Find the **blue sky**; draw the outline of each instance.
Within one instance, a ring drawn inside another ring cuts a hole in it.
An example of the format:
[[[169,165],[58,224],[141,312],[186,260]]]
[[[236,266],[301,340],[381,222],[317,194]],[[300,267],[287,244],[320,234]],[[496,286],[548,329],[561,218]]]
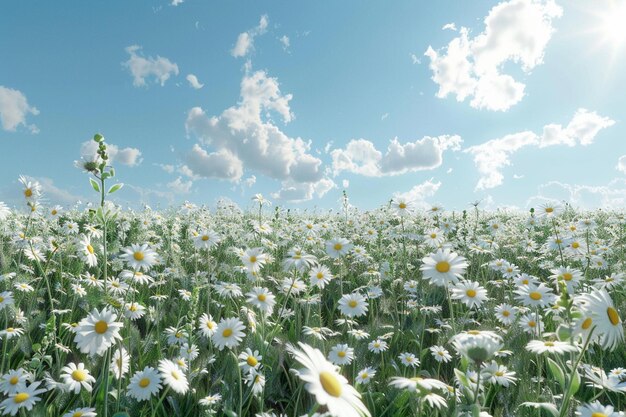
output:
[[[623,1],[491,1],[383,2],[298,2],[276,1],[218,2],[187,0],[181,3],[108,1],[90,2],[4,2],[0,3],[0,144],[2,151],[0,201],[19,204],[18,174],[25,174],[42,182],[50,203],[72,204],[76,199],[94,200],[85,175],[73,166],[93,134],[100,131],[120,151],[115,164],[119,180],[128,185],[118,193],[119,202],[163,207],[187,200],[208,205],[223,195],[246,207],[255,193],[262,193],[275,203],[297,207],[335,207],[344,188],[355,206],[370,209],[401,195],[423,205],[438,203],[449,209],[463,209],[479,198],[487,208],[514,206],[524,209],[548,199],[568,200],[579,207],[615,207],[626,203],[626,146],[624,139],[626,60],[626,8]],[[195,89],[186,78],[192,73],[203,87]],[[268,155],[258,152],[267,144]]]

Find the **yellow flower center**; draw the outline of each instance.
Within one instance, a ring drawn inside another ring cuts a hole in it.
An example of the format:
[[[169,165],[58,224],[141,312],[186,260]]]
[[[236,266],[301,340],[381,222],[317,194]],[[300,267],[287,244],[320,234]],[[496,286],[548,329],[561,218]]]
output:
[[[433,240],[434,239],[437,237],[437,234],[433,233],[431,233],[430,236]]]
[[[342,248],[342,244],[340,243],[336,243],[333,248],[335,249],[333,250],[340,251]]]
[[[500,371],[496,371],[495,374],[495,376],[502,377],[504,374],[504,372]]]
[[[473,289],[469,289],[466,291],[466,295],[471,298],[474,298],[477,294],[477,292]]]
[[[0,303],[3,303],[5,299],[3,298],[5,297],[0,296]]]
[[[610,321],[612,325],[616,326],[619,324],[620,320],[618,313],[616,309],[612,307],[608,307],[607,309],[607,313],[609,320]]]
[[[86,247],[87,250],[90,254],[94,254],[94,249],[89,243]]]
[[[406,203],[402,202],[399,204],[399,208],[402,209],[406,209],[407,206]]]
[[[573,274],[569,273],[563,273],[563,275],[562,276],[565,281],[571,281],[573,278]]]
[[[267,297],[266,296],[265,294],[259,294],[257,297],[258,301],[263,302],[265,302]]]
[[[543,295],[539,292],[534,291],[536,292],[530,292],[529,296],[531,299],[536,301],[541,300],[542,296]]]
[[[528,322],[528,326],[532,328],[536,327],[536,322],[531,320],[531,321]]]
[[[316,275],[317,279],[322,280],[324,278],[324,274],[322,272],[318,272]]]
[[[87,376],[87,373],[83,370],[77,369],[72,372],[71,377],[76,381],[81,382],[85,380]]]
[[[348,302],[348,306],[351,308],[356,308],[357,304],[358,304],[357,301],[353,300],[352,300]]]
[[[441,261],[437,263],[435,269],[440,273],[447,273],[450,269],[450,264],[446,261]]]
[[[582,324],[581,326],[583,330],[586,330],[590,328],[592,324],[593,321],[591,317],[585,319]]]
[[[174,371],[171,371],[171,375],[175,380],[179,380],[180,379],[180,375],[176,370],[172,370]]]
[[[141,379],[138,384],[140,386],[138,387],[144,388],[148,387],[150,384],[150,379],[145,377]]]
[[[134,252],[133,256],[136,261],[142,261],[144,258],[144,256],[143,252],[139,251],[135,251],[137,252]]]
[[[108,329],[108,324],[106,321],[100,320],[94,326],[95,332],[99,334],[104,334]]]
[[[51,211],[51,213],[53,216],[58,214],[58,211],[54,209]]]
[[[471,330],[467,331],[468,334],[473,335],[479,335],[480,333],[480,331],[476,330]]]
[[[510,312],[506,310],[502,312],[502,316],[504,317],[508,317],[510,316]]]
[[[595,412],[591,414],[591,417],[608,417],[607,414],[600,412]]]
[[[9,382],[11,385],[15,385],[19,382],[19,378],[17,376],[13,376],[9,381]]]
[[[338,351],[338,355],[340,358],[344,358],[346,356],[346,352],[344,351],[340,351],[339,353]]]
[[[580,247],[580,244],[577,242],[573,242],[571,246],[572,246],[572,248],[576,249]]]
[[[254,367],[258,364],[258,360],[253,356],[249,356],[246,361],[249,366]]]
[[[73,416],[71,417],[81,417],[85,414],[81,411],[77,411],[71,415]]]
[[[546,341],[545,343],[544,341],[544,346],[549,347],[553,347],[555,344],[554,343],[550,341]]]
[[[249,258],[249,262],[251,263],[255,263],[257,262],[257,258],[256,256],[252,256]]]
[[[322,371],[319,375],[320,382],[324,390],[330,395],[337,398],[341,395],[342,391],[342,387],[340,381],[330,372],[326,371]]]
[[[555,209],[551,207],[547,207],[546,209],[545,207],[545,212],[548,213],[552,213],[554,210]]]
[[[201,238],[202,241],[207,241],[209,240],[209,236],[205,235],[204,234]]]
[[[137,311],[137,309],[136,305],[132,304],[134,305],[132,305],[129,307],[129,311],[133,312]]]
[[[27,400],[30,396],[28,393],[22,392],[23,393],[19,393],[13,397],[14,403],[18,404],[22,403]]]
[[[25,197],[32,197],[33,193],[32,189],[28,188],[24,190],[24,193]]]
[[[228,328],[224,330],[222,334],[224,338],[225,337],[229,337],[233,334],[233,330],[229,328]]]

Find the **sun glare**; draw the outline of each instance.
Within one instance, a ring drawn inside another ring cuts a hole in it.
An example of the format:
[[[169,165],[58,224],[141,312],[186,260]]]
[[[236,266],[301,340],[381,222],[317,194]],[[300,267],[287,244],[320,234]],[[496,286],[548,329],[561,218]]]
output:
[[[600,30],[603,36],[603,42],[609,43],[614,47],[621,47],[626,41],[626,2],[619,2],[611,5],[602,15]]]

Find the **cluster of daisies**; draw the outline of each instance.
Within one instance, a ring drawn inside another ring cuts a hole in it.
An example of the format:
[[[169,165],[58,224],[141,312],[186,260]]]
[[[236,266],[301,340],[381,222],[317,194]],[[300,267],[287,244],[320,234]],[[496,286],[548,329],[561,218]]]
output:
[[[243,211],[225,200],[211,210],[188,203],[167,211],[125,211],[108,202],[99,215],[92,207],[46,206],[40,183],[21,177],[27,210],[11,209],[0,202],[0,415],[33,413],[75,417],[103,415],[216,415],[447,416],[529,416],[544,412],[555,416],[624,417],[626,382],[623,312],[626,257],[626,220],[622,213],[578,212],[569,207],[546,204],[529,213],[489,213],[478,209],[449,213],[439,206],[417,211],[410,201],[397,199],[376,211],[362,212],[345,205],[343,213],[296,213],[275,208],[261,194],[254,197],[251,210]]]

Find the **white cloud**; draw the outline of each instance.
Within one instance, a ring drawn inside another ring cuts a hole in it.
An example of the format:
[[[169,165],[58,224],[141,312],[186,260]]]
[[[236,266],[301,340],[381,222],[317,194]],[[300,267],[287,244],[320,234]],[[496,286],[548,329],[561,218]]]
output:
[[[243,174],[243,163],[239,158],[227,149],[222,149],[216,152],[209,153],[196,143],[190,152],[186,155],[185,159],[186,165],[182,166],[183,172],[190,173],[192,177],[216,178],[225,179],[233,181],[239,180]]]
[[[197,77],[193,74],[188,74],[186,77],[187,80],[192,88],[196,89],[200,89],[205,85],[201,83],[200,83]]]
[[[526,205],[528,207],[536,207],[537,205],[547,201],[558,201],[567,202],[577,208],[590,210],[599,208],[610,209],[618,209],[623,208],[626,204],[626,178],[615,178],[605,185],[594,186],[590,185],[570,184],[553,181],[543,184],[538,187],[538,194],[528,199]]]
[[[394,193],[394,198],[402,198],[412,202],[418,207],[425,208],[429,206],[425,200],[433,196],[437,192],[441,185],[441,182],[435,182],[433,178],[424,182],[416,185],[407,192],[401,193],[400,192]]]
[[[331,179],[323,178],[314,183],[298,183],[291,180],[283,181],[281,189],[277,192],[272,194],[272,197],[276,199],[283,200],[295,203],[311,200],[313,197],[322,198],[327,192],[336,187],[336,184]]]
[[[540,140],[540,147],[563,144],[572,147],[578,143],[581,145],[587,145],[591,144],[600,130],[611,126],[616,122],[609,118],[598,115],[595,111],[591,112],[585,109],[578,109],[574,116],[565,128],[558,124],[551,124],[544,126],[543,133]]]
[[[174,172],[175,168],[173,165],[169,164],[155,164],[158,166],[162,168],[165,172],[170,173],[170,174]]]
[[[33,133],[38,133],[39,130],[34,124],[28,125],[26,121],[27,114],[38,115],[39,113],[38,109],[33,106],[29,105],[26,97],[21,91],[5,87],[0,85],[0,121],[4,130],[14,132],[19,125],[23,125]]]
[[[346,171],[367,176],[377,177],[402,174],[408,172],[433,169],[441,165],[443,152],[448,149],[459,150],[462,142],[461,136],[455,135],[443,135],[438,137],[431,137],[427,136],[415,141],[402,144],[395,138],[391,140],[385,154],[379,151],[371,141],[364,139],[351,140],[344,149],[335,149],[331,152],[333,172],[336,176],[342,171]]]
[[[192,180],[187,181],[183,181],[182,177],[180,176],[173,181],[167,183],[167,187],[175,193],[180,194],[185,194],[189,193],[193,184]]]
[[[267,27],[269,23],[269,19],[267,15],[263,15],[260,19],[259,24],[251,30],[239,34],[235,45],[231,51],[231,55],[234,57],[243,57],[245,56],[254,49],[254,41],[255,37],[263,34],[267,31]]]
[[[412,53],[411,52],[410,56],[413,64],[421,64],[421,60],[418,57],[418,56]]]
[[[287,52],[290,46],[290,39],[288,36],[284,35],[279,39],[279,40],[282,45],[284,50]]]
[[[171,1],[170,5],[173,6],[178,6],[178,5],[183,3],[185,1],[183,0],[171,0]]]
[[[455,95],[458,102],[467,98],[471,98],[470,104],[473,108],[504,111],[519,102],[524,95],[525,85],[509,75],[500,72],[505,64],[510,62],[519,64],[524,72],[528,73],[534,68],[542,63],[545,49],[554,31],[552,21],[562,15],[562,9],[552,0],[511,0],[495,5],[484,20],[485,28],[483,32],[474,37],[470,37],[470,30],[462,26],[458,36],[448,43],[446,48],[436,51],[430,45],[425,53],[430,60],[430,68],[433,73],[432,80],[440,87],[436,97],[444,98],[450,94]],[[446,25],[444,29],[450,28]]]
[[[45,177],[35,177],[28,175],[23,175],[30,181],[39,182],[42,189],[44,201],[46,206],[56,205],[58,204],[68,208],[81,201],[85,201],[85,197],[74,193],[75,192],[57,186],[51,178]],[[4,202],[9,206],[25,208],[24,197],[20,185],[7,181],[3,184],[0,184],[0,201]],[[93,197],[93,191],[87,183],[81,183],[80,190],[87,192],[92,192],[92,196],[95,201],[96,197]]]
[[[349,189],[350,181],[346,179],[345,179],[343,179],[342,182],[342,187],[347,189],[348,187]]]
[[[619,157],[618,162],[616,168],[619,171],[625,174],[626,174],[626,155],[623,155]]]
[[[166,58],[158,56],[156,58],[150,57],[146,58],[141,55],[141,51],[142,47],[137,45],[133,45],[124,49],[131,57],[122,65],[128,69],[133,76],[133,85],[137,87],[147,86],[146,79],[150,77],[154,77],[156,82],[163,86],[170,76],[179,74],[179,70],[177,65]]]
[[[250,188],[255,184],[257,179],[255,175],[251,175],[251,176],[247,178],[243,181],[244,185]]]
[[[493,139],[479,145],[472,146],[463,151],[473,155],[474,162],[481,176],[475,189],[488,189],[501,185],[503,181],[502,169],[511,164],[510,156],[523,147],[532,146],[543,148],[548,146],[565,144],[572,147],[578,144],[586,146],[591,144],[600,130],[613,125],[614,121],[607,117],[600,116],[596,113],[581,108],[577,110],[572,119],[565,128],[558,124],[551,124],[544,126],[542,134],[539,135],[531,131],[527,131],[510,134],[498,139]]]
[[[446,23],[442,28],[442,30],[446,30],[457,31],[457,29],[455,23]]]
[[[310,142],[287,136],[271,119],[273,114],[280,115],[285,122],[291,121],[293,117],[289,105],[292,96],[282,94],[276,79],[267,76],[264,71],[258,71],[252,74],[246,74],[241,83],[241,96],[238,104],[223,111],[221,115],[209,117],[201,107],[194,107],[189,111],[186,123],[187,132],[196,136],[204,146],[210,146],[216,150],[210,155],[197,144],[185,161],[187,168],[196,175],[239,181],[244,173],[244,167],[278,180],[314,184],[323,179],[324,174],[321,167],[322,161],[310,154]]]
[[[388,113],[384,113],[381,117],[381,121],[383,121],[389,117],[389,113],[387,112]]]
[[[113,144],[107,144],[107,150],[109,157],[109,163],[114,163],[115,162],[132,167],[138,165],[142,162],[141,153],[140,149],[127,147],[128,148],[120,148]],[[99,145],[93,140],[82,142],[80,152],[81,157],[88,157],[95,155]]]

